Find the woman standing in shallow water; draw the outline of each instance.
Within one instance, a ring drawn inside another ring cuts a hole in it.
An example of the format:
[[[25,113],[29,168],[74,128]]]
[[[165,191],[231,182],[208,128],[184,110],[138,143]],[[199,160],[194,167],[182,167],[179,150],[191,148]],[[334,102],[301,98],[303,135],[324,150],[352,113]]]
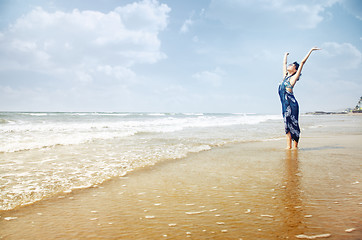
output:
[[[287,57],[290,53],[285,53],[283,64],[283,74],[284,78],[279,87],[279,94],[282,106],[282,112],[284,120],[285,131],[287,140],[287,149],[292,149],[292,140],[294,143],[294,148],[298,148],[298,143],[300,135],[300,130],[298,121],[299,113],[299,107],[298,103],[293,94],[293,89],[296,83],[301,75],[302,68],[312,52],[313,51],[321,49],[314,47],[308,53],[304,59],[302,60],[300,65],[296,62],[292,63],[287,66]]]

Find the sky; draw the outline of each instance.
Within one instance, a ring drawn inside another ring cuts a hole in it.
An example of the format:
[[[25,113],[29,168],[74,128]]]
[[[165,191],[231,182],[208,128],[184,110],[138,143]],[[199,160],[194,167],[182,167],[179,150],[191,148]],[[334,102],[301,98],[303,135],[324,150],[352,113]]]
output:
[[[0,0],[0,111],[56,111],[163,112],[255,113],[264,114],[280,114],[281,106],[277,90],[282,78],[282,66],[284,53],[289,52],[288,63],[302,60],[311,48],[317,46],[323,50],[313,52],[304,67],[301,78],[293,89],[302,113],[310,111],[336,111],[355,106],[362,93],[362,1],[358,0],[185,0],[51,0]]]

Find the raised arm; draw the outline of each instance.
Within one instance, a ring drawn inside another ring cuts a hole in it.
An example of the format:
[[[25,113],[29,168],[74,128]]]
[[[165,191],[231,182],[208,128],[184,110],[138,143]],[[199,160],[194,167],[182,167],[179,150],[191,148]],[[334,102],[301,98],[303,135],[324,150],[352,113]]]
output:
[[[302,60],[300,65],[295,75],[291,78],[290,82],[292,86],[294,86],[296,82],[299,78],[301,74],[302,69],[307,60],[312,52],[316,50],[320,50],[320,48],[314,47],[307,53],[307,54],[303,60]]]
[[[290,53],[286,52],[284,57],[283,64],[283,77],[285,77],[287,73],[287,57],[289,54]]]

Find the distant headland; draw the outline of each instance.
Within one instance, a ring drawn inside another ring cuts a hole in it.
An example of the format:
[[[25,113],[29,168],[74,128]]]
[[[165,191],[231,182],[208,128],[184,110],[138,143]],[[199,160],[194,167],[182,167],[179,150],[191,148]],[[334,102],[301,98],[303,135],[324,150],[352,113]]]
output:
[[[354,108],[348,108],[343,111],[333,112],[318,111],[312,112],[308,112],[305,114],[312,115],[321,115],[338,114],[345,114],[358,113],[362,113],[362,107],[361,109],[362,101],[362,96],[361,96],[357,104]]]

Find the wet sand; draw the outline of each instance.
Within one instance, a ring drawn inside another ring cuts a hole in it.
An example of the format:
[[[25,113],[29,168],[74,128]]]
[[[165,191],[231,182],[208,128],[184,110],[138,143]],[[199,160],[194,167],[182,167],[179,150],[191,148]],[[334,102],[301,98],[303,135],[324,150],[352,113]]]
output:
[[[362,239],[362,150],[361,146],[362,134],[339,134],[320,136],[310,130],[303,133],[299,151],[284,150],[284,139],[264,142],[252,142],[230,145],[191,155],[185,159],[168,160],[162,163],[135,171],[122,178],[113,179],[101,185],[62,194],[40,202],[14,210],[0,213],[0,239],[199,239]]]

